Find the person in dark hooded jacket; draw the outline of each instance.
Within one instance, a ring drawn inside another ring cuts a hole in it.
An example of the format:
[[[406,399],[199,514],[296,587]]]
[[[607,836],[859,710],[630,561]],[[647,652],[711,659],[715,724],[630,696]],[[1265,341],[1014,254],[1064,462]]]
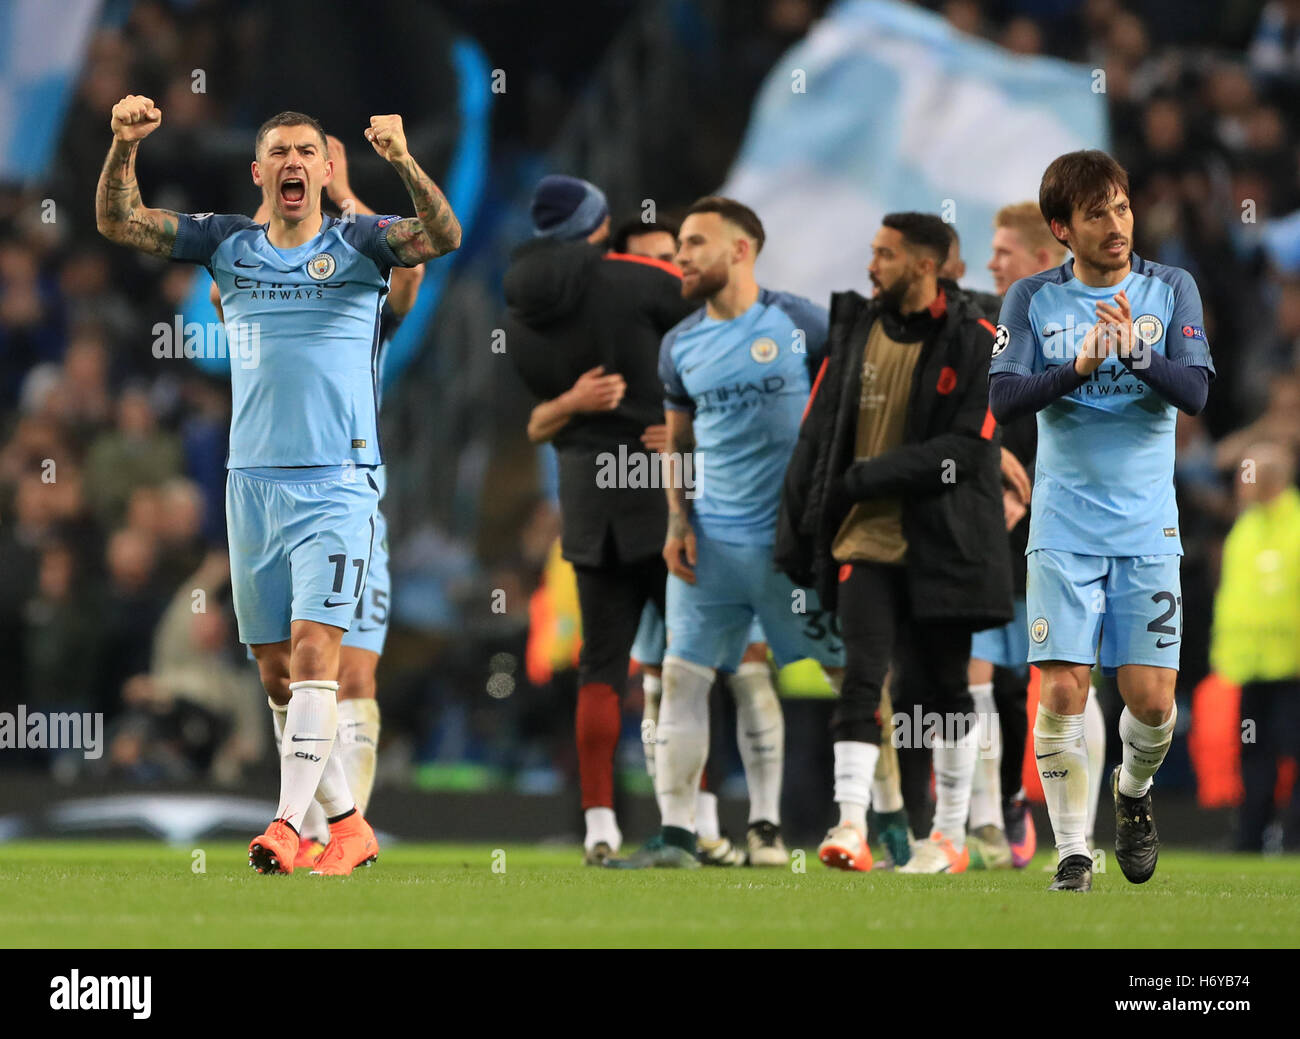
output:
[[[620,847],[621,837],[613,811],[613,765],[621,721],[620,697],[627,684],[630,650],[647,600],[663,611],[667,570],[662,555],[668,517],[657,456],[642,443],[647,427],[664,424],[662,384],[656,371],[662,335],[699,305],[682,299],[680,273],[671,263],[604,251],[609,232],[608,208],[600,189],[578,178],[554,175],[540,181],[531,206],[536,238],[515,250],[503,284],[507,303],[506,352],[528,390],[543,401],[530,416],[529,435],[536,442],[551,440],[558,454],[563,555],[575,568],[583,630],[576,726],[583,808],[586,816],[586,862],[597,865]]]
[[[812,585],[838,615],[847,655],[844,682],[832,724],[840,824],[832,829],[818,854],[830,865],[863,860],[854,853],[865,841],[865,816],[882,735],[879,712],[881,687],[891,662],[896,663],[893,710],[909,730],[893,732],[895,745],[933,744],[938,798],[931,834],[901,872],[961,872],[969,861],[963,839],[977,749],[966,673],[971,633],[1012,619],[1010,576],[995,425],[987,404],[987,374],[993,347],[993,326],[976,312],[965,295],[944,291],[936,275],[947,254],[949,237],[941,220],[931,214],[888,214],[874,241],[870,274],[877,293],[870,301],[851,291],[832,296],[828,356],[820,372],[786,477],[777,532],[775,563],[797,582]],[[944,732],[918,731],[922,710],[939,713]]]

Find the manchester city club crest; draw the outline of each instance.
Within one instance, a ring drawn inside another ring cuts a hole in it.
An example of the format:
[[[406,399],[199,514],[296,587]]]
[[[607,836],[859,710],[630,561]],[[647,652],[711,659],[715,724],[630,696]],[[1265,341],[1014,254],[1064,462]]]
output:
[[[1030,627],[1030,635],[1035,644],[1042,644],[1046,639],[1048,635],[1049,626],[1046,618],[1040,617],[1033,621]]]
[[[1146,314],[1135,319],[1133,323],[1133,330],[1135,338],[1148,345],[1154,345],[1163,337],[1164,329],[1162,321],[1154,315]]]
[[[762,337],[755,340],[750,347],[751,356],[757,363],[766,364],[775,360],[779,349],[775,340],[769,337]]]
[[[336,262],[332,255],[327,252],[323,252],[311,258],[307,264],[307,271],[312,280],[324,281],[334,274],[336,267]]]

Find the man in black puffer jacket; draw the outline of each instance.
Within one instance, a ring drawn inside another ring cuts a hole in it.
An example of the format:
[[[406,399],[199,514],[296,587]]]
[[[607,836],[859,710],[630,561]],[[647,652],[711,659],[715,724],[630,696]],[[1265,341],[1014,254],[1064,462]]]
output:
[[[964,297],[941,289],[936,273],[947,254],[950,238],[941,220],[925,213],[887,215],[875,238],[870,273],[877,294],[870,301],[852,292],[832,296],[829,345],[787,474],[777,532],[775,561],[794,581],[816,587],[825,608],[836,608],[847,653],[843,687],[833,720],[837,801],[842,818],[820,850],[829,865],[855,860],[855,849],[865,842],[865,816],[882,735],[879,712],[881,685],[894,662],[895,746],[933,740],[938,800],[930,839],[920,847],[902,872],[960,872],[966,868],[965,831],[971,780],[978,750],[966,674],[971,632],[1006,623],[1012,616],[1009,567],[995,424],[987,406],[987,374],[993,346],[993,328]],[[940,731],[920,719],[921,711],[937,712]]]
[[[605,197],[595,186],[576,178],[553,174],[540,182],[531,205],[536,238],[515,250],[503,283],[509,314],[506,330],[507,355],[529,390],[542,401],[530,415],[528,433],[533,442],[552,441],[558,455],[563,557],[575,566],[583,630],[576,723],[582,803],[586,819],[585,860],[595,866],[620,847],[621,837],[613,811],[614,756],[621,724],[620,698],[627,685],[630,652],[644,605],[652,601],[663,614],[667,569],[662,555],[667,525],[666,499],[658,475],[660,458],[642,442],[649,426],[663,426],[663,389],[657,368],[662,335],[699,306],[682,298],[680,272],[671,264],[649,258],[605,252],[610,222]]]

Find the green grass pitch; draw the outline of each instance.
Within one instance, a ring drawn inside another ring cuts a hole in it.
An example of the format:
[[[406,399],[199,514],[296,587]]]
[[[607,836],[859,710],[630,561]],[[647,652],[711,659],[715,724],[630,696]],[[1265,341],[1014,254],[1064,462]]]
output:
[[[142,842],[47,841],[0,844],[0,947],[203,947],[732,947],[1293,947],[1300,943],[1300,859],[1164,852],[1154,879],[1140,888],[1126,883],[1112,859],[1089,895],[1049,894],[1043,855],[1028,870],[932,877],[848,874],[825,869],[809,850],[805,871],[752,869],[628,872],[583,868],[578,849],[528,846],[395,845],[382,851],[379,863],[348,878],[256,875],[246,864],[246,847],[226,842],[203,845],[205,872],[196,872],[192,849]]]

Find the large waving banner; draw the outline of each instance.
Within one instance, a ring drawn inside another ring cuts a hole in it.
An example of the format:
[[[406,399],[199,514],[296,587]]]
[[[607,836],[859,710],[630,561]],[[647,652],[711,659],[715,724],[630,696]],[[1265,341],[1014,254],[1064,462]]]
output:
[[[768,242],[756,267],[761,284],[824,301],[831,291],[847,288],[870,291],[866,273],[871,239],[887,211],[933,211],[955,225],[961,237],[971,288],[992,289],[988,270],[993,215],[1003,204],[1036,198],[1042,172],[1052,159],[1067,151],[1108,146],[1107,115],[1102,72],[1054,59],[1019,56],[956,30],[936,14],[887,0],[842,0],[772,70],[759,95],[741,151],[722,191],[752,206],[764,222]]]
[[[81,63],[100,9],[100,0],[0,0],[0,181],[25,183],[44,177],[57,145],[65,110],[80,71]]]

